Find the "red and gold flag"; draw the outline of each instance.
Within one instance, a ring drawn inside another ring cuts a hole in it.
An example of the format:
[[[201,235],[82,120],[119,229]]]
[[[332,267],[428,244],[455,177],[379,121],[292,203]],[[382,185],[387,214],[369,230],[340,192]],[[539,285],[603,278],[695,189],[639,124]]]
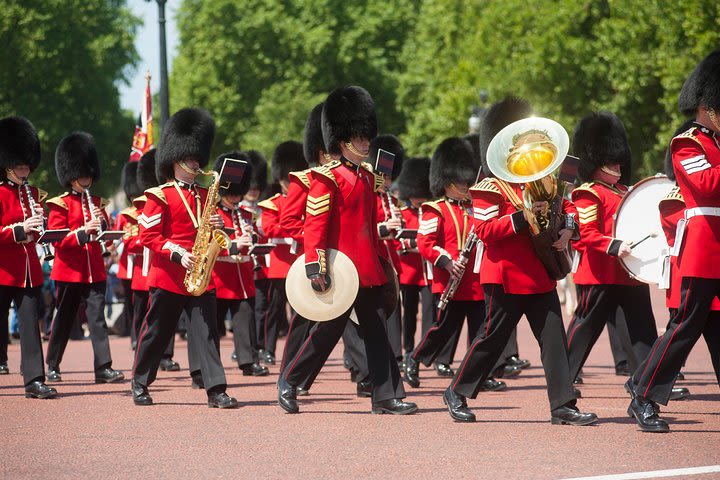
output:
[[[135,162],[139,161],[143,154],[153,147],[152,110],[152,100],[150,88],[150,75],[148,71],[146,75],[147,81],[142,109],[134,133],[129,162]]]

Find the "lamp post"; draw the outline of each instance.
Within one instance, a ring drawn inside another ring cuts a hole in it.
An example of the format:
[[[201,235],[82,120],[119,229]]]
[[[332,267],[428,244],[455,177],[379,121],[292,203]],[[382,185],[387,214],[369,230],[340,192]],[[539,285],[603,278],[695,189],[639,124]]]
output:
[[[169,97],[168,78],[167,61],[165,25],[166,21],[165,16],[165,5],[168,0],[155,0],[158,6],[159,39],[160,47],[160,104],[161,122],[163,127],[169,117]],[[146,0],[146,2],[152,2],[152,0]]]

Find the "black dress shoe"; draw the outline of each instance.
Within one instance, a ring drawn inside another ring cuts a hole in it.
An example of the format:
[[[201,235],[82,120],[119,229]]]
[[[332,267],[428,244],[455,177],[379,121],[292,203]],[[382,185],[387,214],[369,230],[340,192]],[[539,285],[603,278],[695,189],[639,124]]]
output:
[[[627,361],[623,361],[618,363],[615,367],[615,372],[616,376],[622,376],[626,377],[631,375]]]
[[[522,369],[519,367],[511,365],[506,365],[502,368],[501,373],[502,374],[497,377],[501,378],[512,378],[517,376],[521,374]]]
[[[298,387],[296,390],[296,396],[309,396],[310,394],[308,389]]]
[[[120,382],[125,378],[123,373],[117,370],[108,367],[95,372],[95,383],[107,383]]]
[[[405,402],[400,399],[390,399],[371,404],[372,408],[371,412],[374,414],[384,414],[405,415],[415,413],[417,410],[417,404],[410,402]]]
[[[638,396],[632,400],[628,408],[627,412],[630,417],[635,419],[642,431],[660,433],[670,432],[669,426],[667,422],[659,417],[659,409],[657,404],[644,398]]]
[[[179,371],[180,369],[180,365],[171,358],[163,358],[160,363],[160,369],[164,371]]]
[[[669,399],[674,401],[681,400],[687,398],[690,394],[689,390],[687,388],[681,387],[674,387],[671,391]]]
[[[581,412],[575,407],[564,406],[551,411],[551,423],[554,425],[565,425],[582,426],[594,424],[598,421],[597,415],[593,413],[585,413]]]
[[[296,388],[288,383],[287,382],[282,375],[279,376],[277,387],[278,385],[278,404],[287,412],[293,414],[299,412],[299,406],[296,399]]]
[[[208,407],[211,408],[230,409],[238,407],[238,401],[233,397],[231,397],[224,392],[215,393],[208,395]]]
[[[34,381],[29,384],[25,386],[25,397],[28,398],[46,399],[55,397],[57,393],[56,389],[47,386],[44,382],[40,381]]]
[[[678,372],[678,374],[676,376],[676,380],[685,380],[685,377],[683,373],[682,372]]]
[[[416,388],[420,387],[419,368],[418,363],[411,355],[407,355],[405,363],[405,379],[411,387]]]
[[[486,391],[501,391],[507,389],[507,384],[502,381],[498,381],[491,377],[482,382],[481,390]]]
[[[476,417],[469,409],[467,406],[466,399],[464,396],[456,394],[449,386],[445,391],[443,397],[443,401],[448,408],[451,417],[458,422],[476,422]]]
[[[576,376],[573,382],[573,383],[577,385],[578,384],[584,384],[584,381],[582,377],[578,375],[579,376]]]
[[[367,381],[361,381],[357,383],[357,396],[363,398],[368,398],[372,397],[372,392],[373,390],[371,382]]]
[[[454,376],[454,372],[450,366],[448,364],[435,362],[435,369],[439,377],[452,377]]]
[[[241,367],[244,376],[265,376],[269,374],[269,371],[267,367],[262,366],[258,363],[252,363],[252,364]]]
[[[191,375],[191,388],[194,389],[205,389],[204,382],[201,375],[199,374],[195,374],[197,375]]]
[[[3,364],[1,365],[0,366],[0,375],[8,375],[9,373],[9,369],[7,364]]]
[[[46,379],[47,382],[52,383],[61,382],[62,380],[59,370],[49,370],[47,374]]]
[[[524,359],[520,359],[517,355],[513,355],[513,356],[506,358],[506,364],[509,365],[518,367],[522,369],[526,369],[530,367],[532,365],[531,364],[528,360]]]
[[[260,355],[260,361],[265,364],[268,365],[275,365],[276,361],[274,355],[267,351],[263,351],[262,355]]]
[[[134,404],[138,406],[148,406],[153,404],[152,397],[149,395],[148,388],[144,385],[137,383],[133,380],[131,382],[131,391],[133,398]]]
[[[232,351],[234,352],[231,355],[231,361],[236,362],[238,358],[237,352],[236,351]]]

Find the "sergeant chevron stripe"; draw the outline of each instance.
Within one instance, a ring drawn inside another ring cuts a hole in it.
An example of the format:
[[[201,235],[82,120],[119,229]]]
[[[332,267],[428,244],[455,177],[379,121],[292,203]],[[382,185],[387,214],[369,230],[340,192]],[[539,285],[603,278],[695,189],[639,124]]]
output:
[[[438,217],[434,217],[434,218],[426,220],[421,220],[419,226],[418,230],[418,234],[425,235],[436,232],[438,227],[438,223],[439,221]]]
[[[142,226],[146,228],[150,228],[161,223],[161,213],[156,214],[149,217],[142,213],[138,218],[138,223]]]
[[[478,220],[486,221],[499,215],[499,205],[494,205],[484,209],[476,207],[473,208],[474,218]]]
[[[316,197],[308,196],[307,200],[306,209],[306,213],[315,216],[322,214],[329,211],[330,207],[330,193]]]
[[[597,220],[598,204],[594,204],[584,208],[579,207],[577,208],[579,217],[579,224],[586,224],[593,221]]]
[[[698,156],[687,159],[680,161],[680,163],[688,174],[692,174],[701,171],[711,168],[711,164],[706,159],[705,155],[698,155]]]

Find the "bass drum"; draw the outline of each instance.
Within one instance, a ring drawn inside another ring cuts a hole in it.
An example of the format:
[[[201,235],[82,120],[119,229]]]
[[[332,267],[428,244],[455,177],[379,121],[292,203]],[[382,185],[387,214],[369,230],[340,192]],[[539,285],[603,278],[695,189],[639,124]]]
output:
[[[621,201],[616,212],[613,230],[613,237],[624,241],[630,244],[637,243],[628,257],[618,259],[622,265],[632,278],[648,284],[658,284],[661,274],[661,262],[668,249],[667,242],[661,226],[658,204],[676,184],[663,175],[656,175],[642,180],[633,186]]]

